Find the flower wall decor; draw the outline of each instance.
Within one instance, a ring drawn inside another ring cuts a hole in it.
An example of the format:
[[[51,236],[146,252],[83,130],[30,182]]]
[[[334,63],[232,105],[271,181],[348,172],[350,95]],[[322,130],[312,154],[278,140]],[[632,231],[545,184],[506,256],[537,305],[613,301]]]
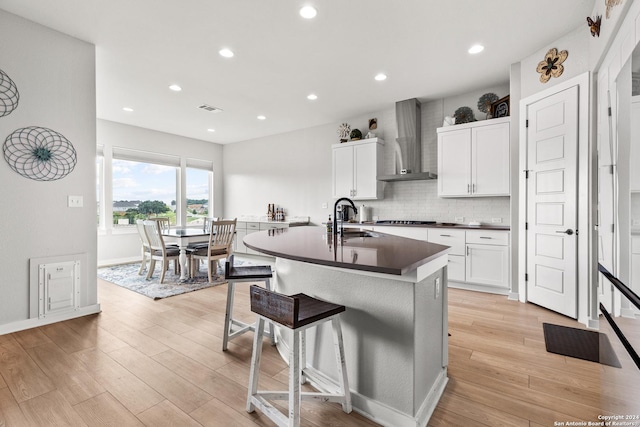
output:
[[[539,63],[536,69],[537,72],[541,74],[540,79],[540,83],[547,83],[551,77],[560,77],[563,73],[565,67],[561,64],[568,58],[568,51],[564,50],[559,52],[556,48],[552,48],[546,53],[544,60]]]
[[[606,9],[606,13],[605,15],[608,20],[610,17],[610,12],[612,8],[622,3],[622,0],[605,0]]]
[[[13,170],[24,177],[39,181],[51,181],[63,178],[74,170],[77,162],[76,151],[68,139],[56,131],[42,127],[32,126],[18,129],[7,137],[3,146],[4,158]]]
[[[8,75],[4,71],[0,69],[0,117],[8,115],[17,108],[19,100],[19,93],[16,85]]]

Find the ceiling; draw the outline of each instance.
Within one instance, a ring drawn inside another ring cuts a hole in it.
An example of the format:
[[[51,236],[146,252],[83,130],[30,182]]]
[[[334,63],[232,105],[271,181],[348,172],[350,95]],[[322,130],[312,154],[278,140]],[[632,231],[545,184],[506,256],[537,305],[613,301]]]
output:
[[[586,37],[589,33],[585,18],[591,13],[595,0],[517,0],[401,0],[293,0],[0,0],[0,8],[96,45],[97,113],[99,118],[218,143],[230,143],[330,123],[339,123],[348,118],[392,107],[396,101],[414,97],[425,100],[451,96],[509,81],[509,67],[584,23]],[[304,20],[297,11],[309,3],[319,10],[316,19]],[[485,46],[484,52],[472,56],[466,51],[476,42]],[[226,47],[236,52],[234,58],[223,58],[217,51]],[[196,108],[205,103],[224,111],[213,113]],[[389,76],[384,82],[373,79],[380,71]],[[175,93],[167,87],[178,83],[184,90]],[[312,92],[319,98],[313,102],[306,98]],[[267,120],[257,120],[258,115],[265,115]],[[122,111],[129,106],[133,112]]]

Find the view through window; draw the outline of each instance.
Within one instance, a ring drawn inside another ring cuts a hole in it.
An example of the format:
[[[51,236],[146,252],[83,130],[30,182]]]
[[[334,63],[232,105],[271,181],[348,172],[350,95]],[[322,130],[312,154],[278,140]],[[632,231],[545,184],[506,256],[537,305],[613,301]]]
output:
[[[210,208],[209,204],[210,186],[210,178],[211,172],[202,169],[190,168],[186,168],[186,207],[187,221],[188,225],[197,225],[204,224],[204,218],[209,216]]]
[[[169,217],[172,225],[176,223],[176,167],[136,161],[124,160],[114,158],[112,163],[113,227],[129,227],[135,225],[136,219],[144,219],[152,217]]]

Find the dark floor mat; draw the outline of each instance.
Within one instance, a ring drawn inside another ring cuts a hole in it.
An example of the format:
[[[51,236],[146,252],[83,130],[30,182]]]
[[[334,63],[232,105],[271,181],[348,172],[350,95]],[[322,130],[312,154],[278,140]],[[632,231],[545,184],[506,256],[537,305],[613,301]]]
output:
[[[543,323],[544,334],[546,349],[549,352],[590,361],[621,368],[620,363],[606,335],[598,332],[551,324]]]

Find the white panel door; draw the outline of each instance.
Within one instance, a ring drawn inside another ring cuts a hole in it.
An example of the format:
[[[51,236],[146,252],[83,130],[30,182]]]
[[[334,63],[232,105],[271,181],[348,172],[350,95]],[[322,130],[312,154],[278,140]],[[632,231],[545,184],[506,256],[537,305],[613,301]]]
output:
[[[472,128],[472,153],[471,157],[472,165],[472,194],[477,196],[482,195],[510,195],[510,173],[509,144],[510,138],[509,123],[496,124]]]
[[[527,106],[527,158],[529,174],[527,189],[527,275],[527,299],[532,302],[573,318],[577,318],[577,187],[578,87],[574,86]]]
[[[337,148],[332,151],[333,175],[333,198],[348,197],[352,197],[352,191],[354,188],[353,175],[354,177],[354,154],[353,147],[349,146]]]
[[[377,198],[377,164],[378,158],[377,154],[378,144],[373,143],[355,146],[355,156],[354,185],[355,193],[352,195],[354,199],[371,198]]]
[[[438,134],[438,196],[469,196],[471,192],[471,129],[461,129],[454,131],[449,131]]]

